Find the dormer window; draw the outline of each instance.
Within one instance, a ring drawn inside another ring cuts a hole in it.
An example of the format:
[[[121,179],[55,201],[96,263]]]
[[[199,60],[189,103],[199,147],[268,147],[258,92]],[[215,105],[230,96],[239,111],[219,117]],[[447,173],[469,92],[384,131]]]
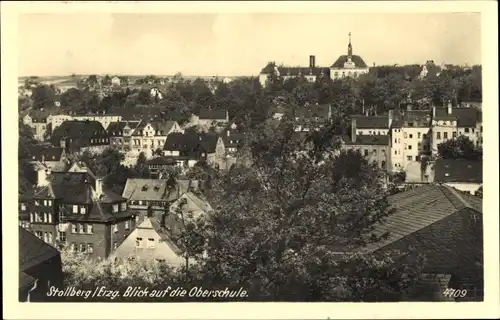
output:
[[[112,208],[112,212],[115,213],[117,213],[119,208],[119,205],[117,204],[113,204]]]
[[[127,202],[122,202],[120,206],[121,211],[126,211],[127,209]]]
[[[148,186],[147,185],[143,185],[142,189],[140,190],[145,191],[149,190],[148,189]]]

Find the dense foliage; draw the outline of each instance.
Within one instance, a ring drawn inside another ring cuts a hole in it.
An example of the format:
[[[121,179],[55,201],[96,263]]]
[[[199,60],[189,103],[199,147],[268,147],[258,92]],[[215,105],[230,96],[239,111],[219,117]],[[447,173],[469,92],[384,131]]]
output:
[[[438,153],[441,158],[448,159],[460,159],[477,160],[481,159],[482,153],[482,149],[475,146],[473,141],[472,141],[466,136],[460,136],[448,140],[438,145]]]

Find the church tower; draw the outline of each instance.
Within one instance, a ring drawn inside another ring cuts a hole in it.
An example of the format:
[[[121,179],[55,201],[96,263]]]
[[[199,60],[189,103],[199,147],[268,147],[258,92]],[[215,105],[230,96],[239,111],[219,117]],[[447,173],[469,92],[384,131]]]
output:
[[[352,51],[351,36],[351,32],[349,32],[349,37],[348,52],[348,57],[350,61],[352,57]]]

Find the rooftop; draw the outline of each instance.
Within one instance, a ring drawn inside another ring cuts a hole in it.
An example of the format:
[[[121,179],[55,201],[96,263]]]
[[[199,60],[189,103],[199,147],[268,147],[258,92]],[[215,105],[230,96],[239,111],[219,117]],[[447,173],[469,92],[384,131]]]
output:
[[[482,161],[474,161],[462,159],[437,159],[435,165],[435,174],[434,181],[444,183],[456,182],[471,183],[483,183]]]

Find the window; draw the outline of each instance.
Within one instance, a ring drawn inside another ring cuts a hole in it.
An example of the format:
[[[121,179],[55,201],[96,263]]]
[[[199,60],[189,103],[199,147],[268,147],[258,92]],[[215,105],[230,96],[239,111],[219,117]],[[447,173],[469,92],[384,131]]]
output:
[[[417,134],[417,138],[420,139],[421,138],[421,134],[419,131]]]
[[[77,205],[73,205],[72,208],[72,212],[74,213],[78,213],[78,206]]]
[[[147,243],[148,248],[155,248],[155,239],[153,238],[148,238],[148,245]]]
[[[409,145],[408,148],[408,150],[412,150],[412,145]]]
[[[465,132],[468,133],[469,133],[469,128],[465,128]]]
[[[129,221],[125,221],[125,230],[129,230],[130,226],[130,222]]]
[[[368,156],[368,149],[364,149],[364,156]]]
[[[66,241],[66,233],[64,232],[58,232],[58,237],[59,241],[65,243]]]
[[[377,150],[375,149],[373,149],[372,154],[375,155],[377,154]]]
[[[404,136],[405,140],[407,137],[407,133],[405,131]]]
[[[122,203],[121,204],[121,211],[126,211],[127,209],[127,204],[128,203],[124,202]]]
[[[44,207],[45,206],[47,206],[47,200],[43,200]]]
[[[71,224],[72,232],[73,233],[77,233],[77,229],[76,224]]]
[[[34,201],[35,206],[39,206],[40,204],[41,203],[37,200]]]
[[[137,215],[136,217],[135,215],[135,219],[136,225],[139,221],[139,215]]]
[[[83,244],[83,243],[79,245],[79,250],[81,253],[85,253],[86,252],[86,248],[87,248],[86,244]]]
[[[71,251],[75,252],[77,248],[76,243],[71,243],[70,248]]]
[[[48,214],[49,213],[43,213],[43,222],[46,223],[48,222],[48,216],[47,218]]]
[[[35,234],[39,239],[42,239],[43,235],[41,231],[36,231]]]
[[[32,213],[30,213],[30,222],[34,222],[34,214]]]
[[[407,144],[405,144],[404,147],[405,150],[407,150]]]
[[[117,248],[117,242],[115,242],[117,241],[113,242],[113,250],[116,250]]]
[[[51,213],[47,213],[48,221],[48,223],[52,223],[52,214]]]
[[[25,211],[26,209],[26,205],[23,203],[22,202],[20,206],[21,210],[21,211]]]
[[[419,141],[418,146],[418,150],[422,149],[421,148],[421,143]]]
[[[436,137],[437,139],[441,139],[441,133],[440,132],[436,132]]]
[[[113,205],[112,209],[113,213],[117,213],[118,211],[118,204],[113,204]]]
[[[82,214],[82,215],[86,214],[86,207],[85,206],[81,206],[80,209],[80,214]]]
[[[92,234],[93,232],[93,225],[91,224],[87,224],[87,232],[88,234]]]
[[[412,161],[413,157],[412,159],[412,156],[407,156],[407,160],[410,161]]]
[[[47,232],[47,239],[48,241],[46,242],[51,243],[53,242],[53,233],[51,232]]]
[[[42,217],[40,213],[35,213],[35,221],[38,222],[42,222]]]
[[[475,131],[475,129],[473,128],[471,128],[471,132],[474,133]]]
[[[457,137],[457,132],[452,132],[452,137],[455,138]]]
[[[87,252],[89,253],[93,253],[93,244],[89,243],[88,245],[87,243]]]
[[[397,139],[395,139],[394,141],[395,145],[397,143]]]
[[[397,155],[397,150],[395,150],[395,155]]]
[[[141,247],[142,239],[142,238],[137,237],[136,240],[136,247]]]
[[[409,134],[409,138],[412,139],[413,137],[413,135],[411,134]]]
[[[444,132],[443,134],[443,138],[446,139],[448,139],[448,132]]]
[[[416,156],[416,161],[420,161],[420,156]]]
[[[382,161],[381,163],[381,167],[384,168],[386,168],[386,161]]]
[[[116,224],[113,225],[113,230],[115,233],[118,232],[118,225]]]
[[[84,225],[83,224],[79,224],[79,233],[85,233],[84,230]]]

